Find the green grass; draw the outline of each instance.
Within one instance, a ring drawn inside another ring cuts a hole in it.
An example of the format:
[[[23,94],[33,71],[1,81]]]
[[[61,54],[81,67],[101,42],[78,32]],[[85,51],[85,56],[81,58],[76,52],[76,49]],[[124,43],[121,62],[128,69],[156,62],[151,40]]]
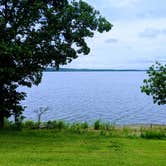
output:
[[[121,137],[121,138],[102,135],[98,132],[86,132],[79,134],[69,131],[42,130],[25,130],[21,131],[0,131],[0,166],[166,166],[166,140],[149,139],[135,138],[127,138]]]

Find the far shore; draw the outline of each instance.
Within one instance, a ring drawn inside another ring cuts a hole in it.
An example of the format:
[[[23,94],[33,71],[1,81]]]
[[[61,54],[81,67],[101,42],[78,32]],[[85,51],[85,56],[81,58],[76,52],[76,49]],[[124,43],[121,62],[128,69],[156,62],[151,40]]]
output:
[[[148,71],[144,69],[83,69],[69,68],[61,68],[58,70],[55,68],[45,68],[47,69],[43,72],[144,72]]]

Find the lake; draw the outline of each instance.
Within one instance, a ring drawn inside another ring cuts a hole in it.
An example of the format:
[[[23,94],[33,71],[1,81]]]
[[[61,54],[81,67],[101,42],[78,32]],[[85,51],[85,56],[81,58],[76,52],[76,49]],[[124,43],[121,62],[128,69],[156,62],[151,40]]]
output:
[[[166,107],[162,106],[154,105],[151,97],[141,93],[140,90],[143,80],[146,76],[146,72],[128,72],[44,72],[42,82],[39,86],[34,86],[30,89],[26,88],[20,88],[26,92],[27,92],[27,96],[26,100],[21,103],[27,106],[24,115],[28,119],[36,120],[38,116],[33,112],[40,107],[49,107],[48,112],[43,115],[42,118],[43,121],[54,120],[63,120],[71,122],[81,122],[86,121],[90,123],[98,119],[108,122],[118,124],[166,124]]]

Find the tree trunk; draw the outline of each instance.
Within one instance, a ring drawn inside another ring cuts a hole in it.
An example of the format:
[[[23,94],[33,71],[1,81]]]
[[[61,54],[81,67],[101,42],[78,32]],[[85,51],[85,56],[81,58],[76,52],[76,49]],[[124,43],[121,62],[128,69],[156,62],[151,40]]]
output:
[[[0,112],[0,129],[3,129],[4,127],[4,114],[2,110]]]

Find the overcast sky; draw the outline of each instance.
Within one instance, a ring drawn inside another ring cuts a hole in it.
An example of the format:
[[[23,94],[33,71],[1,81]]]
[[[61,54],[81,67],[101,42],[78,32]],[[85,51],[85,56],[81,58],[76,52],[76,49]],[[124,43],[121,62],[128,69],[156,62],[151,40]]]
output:
[[[70,64],[63,67],[80,68],[111,68],[115,69],[119,68],[140,69],[145,69],[157,60],[161,62],[166,63],[166,0],[85,0],[94,7],[101,12],[101,14],[107,18],[114,26],[110,32],[101,34],[96,33],[94,38],[88,40],[89,45],[91,49],[90,54],[85,56],[81,56]]]

